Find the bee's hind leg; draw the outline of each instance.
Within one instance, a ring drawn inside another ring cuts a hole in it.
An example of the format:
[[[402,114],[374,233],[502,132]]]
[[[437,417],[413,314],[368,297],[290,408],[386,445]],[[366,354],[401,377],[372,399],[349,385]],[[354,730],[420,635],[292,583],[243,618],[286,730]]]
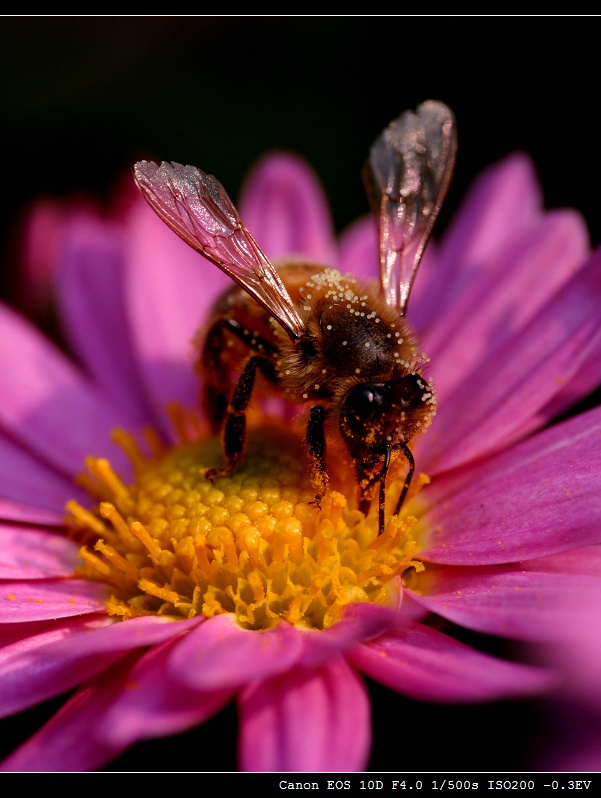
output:
[[[205,337],[197,367],[202,377],[202,408],[204,416],[208,421],[213,433],[217,433],[222,427],[228,404],[228,371],[222,363],[222,354],[226,344],[224,336],[225,325],[221,318],[211,326]]]
[[[229,411],[228,396],[230,388],[230,372],[223,360],[223,354],[227,347],[228,339],[235,338],[242,342],[264,362],[260,367],[266,377],[273,383],[277,383],[276,373],[268,361],[275,359],[276,351],[273,344],[242,326],[237,320],[229,318],[220,318],[215,321],[209,329],[202,345],[202,351],[197,365],[203,381],[202,400],[203,411],[211,426],[213,432],[220,430]],[[254,381],[254,374],[251,378],[250,392]],[[249,404],[247,399],[244,409]]]
[[[211,481],[217,478],[235,472],[244,456],[247,436],[246,431],[246,411],[252,395],[257,369],[261,371],[267,378],[273,381],[275,376],[275,372],[273,364],[261,356],[253,355],[248,360],[239,378],[225,412],[222,443],[225,460],[224,466],[205,470],[204,477]]]

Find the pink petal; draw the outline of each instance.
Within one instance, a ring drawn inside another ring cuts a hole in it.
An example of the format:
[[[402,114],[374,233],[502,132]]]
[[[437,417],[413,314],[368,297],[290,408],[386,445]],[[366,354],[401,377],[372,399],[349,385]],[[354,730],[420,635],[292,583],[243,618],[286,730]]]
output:
[[[560,666],[567,677],[564,685],[563,696],[597,713],[599,731],[601,728],[601,697],[599,687],[599,674],[601,666],[601,648],[599,615],[593,622],[588,618],[586,634],[579,637],[577,642],[568,646],[560,645],[553,659],[554,664]],[[597,591],[595,598],[598,607],[601,600],[601,592]]]
[[[226,275],[187,245],[162,222],[141,198],[133,207],[128,219],[126,265],[127,271],[126,300],[132,328],[136,358],[142,370],[142,376],[150,403],[157,418],[163,419],[167,403],[176,400],[190,407],[197,402],[198,379],[194,369],[194,362],[197,356],[193,342],[194,336],[200,324],[207,321],[210,308],[221,291],[233,283]]]
[[[212,690],[237,688],[254,680],[267,678],[289,668],[299,660],[303,648],[302,637],[296,629],[287,623],[281,623],[268,631],[258,632],[245,630],[239,627],[232,615],[224,614],[207,620],[182,638],[174,647],[167,667],[173,679],[196,690]]]
[[[69,627],[73,624],[77,625],[80,621],[75,621],[72,617],[65,620],[60,618],[47,620],[19,622],[11,623],[4,623],[0,624],[0,649],[35,637],[38,635],[49,633],[56,629],[60,632],[65,626]],[[105,623],[114,622],[108,616],[96,615],[83,617],[82,622],[93,624],[101,626]]]
[[[364,770],[370,747],[370,707],[365,687],[358,676],[340,656],[320,670],[296,669],[267,681],[258,682],[251,686],[239,697],[239,708],[241,721],[240,740],[240,764],[243,771],[342,772]]]
[[[344,231],[339,241],[339,269],[344,273],[349,272],[354,276],[365,281],[372,280],[379,282],[379,258],[376,225],[373,216],[366,215],[357,220]],[[428,302],[428,297],[431,290],[433,281],[438,280],[436,242],[430,241],[422,259],[419,270],[419,277],[415,280],[412,290],[410,303],[409,320],[410,324],[413,328],[417,316],[412,312],[423,302]]]
[[[11,522],[19,522],[52,526],[62,526],[64,519],[64,512],[40,509],[23,502],[0,498],[0,519]]]
[[[42,632],[28,636],[0,649],[0,715],[5,716],[22,710],[68,690],[101,672],[126,653],[134,649],[162,642],[186,631],[199,621],[173,621],[155,616],[143,617],[120,622],[108,617],[85,617],[71,619]]]
[[[584,575],[601,577],[601,545],[593,545],[567,551],[557,554],[530,560],[521,563],[521,567],[525,570],[567,574]],[[601,579],[599,587],[601,592]],[[601,614],[599,621],[601,625]],[[598,605],[601,607],[601,600]]]
[[[225,706],[233,698],[233,691],[228,689],[197,691],[166,677],[173,642],[155,646],[137,661],[130,672],[125,686],[106,709],[95,718],[95,738],[122,750],[138,740],[165,736],[186,730],[205,721]]]
[[[576,212],[565,210],[547,214],[518,237],[512,237],[485,269],[472,275],[468,291],[438,318],[423,343],[432,360],[432,371],[442,405],[450,390],[467,379],[477,380],[478,371],[504,341],[515,337],[589,257],[588,234],[582,217]],[[438,263],[439,280],[443,276]]]
[[[520,561],[601,542],[601,503],[599,499],[599,474],[601,470],[601,449],[598,443],[601,433],[601,409],[597,408],[548,429],[526,442],[481,464],[437,480],[423,493],[432,508],[421,520],[417,534],[423,547],[419,556],[428,561],[451,564],[475,565]]]
[[[551,400],[561,385],[576,373],[591,349],[601,341],[601,318],[599,314],[599,303],[601,299],[601,251],[599,251],[564,289],[513,339],[508,340],[496,350],[490,352],[472,379],[466,380],[442,403],[434,424],[423,440],[424,467],[432,474],[453,468],[504,447],[534,429],[536,412]]]
[[[0,306],[0,339],[6,343],[0,349],[0,425],[22,444],[54,467],[63,471],[70,476],[80,471],[85,457],[91,453],[108,456],[118,464],[125,464],[125,456],[110,440],[110,433],[116,427],[127,423],[127,418],[117,413],[96,394],[80,372],[67,360],[63,354],[23,319],[6,307]]]
[[[362,279],[378,279],[379,268],[378,259],[378,246],[376,225],[373,216],[365,215],[357,220],[344,231],[339,241],[339,270],[344,273],[349,272],[355,277]]]
[[[142,389],[133,350],[124,301],[124,242],[121,232],[114,223],[104,221],[90,212],[79,211],[70,213],[63,232],[62,246],[59,251],[58,301],[68,337],[79,357],[108,396],[141,424],[148,423],[149,419],[143,414]]]
[[[310,167],[300,159],[287,153],[273,153],[260,160],[251,172],[244,185],[238,207],[243,221],[267,256],[271,259],[300,255],[327,265],[336,266],[337,262],[333,228],[327,202],[321,185]]]
[[[601,385],[601,341],[595,340],[592,344],[578,369],[567,382],[562,384],[557,394],[543,407],[539,411],[533,421],[536,427],[542,426],[550,419],[555,419],[583,399],[587,397]]]
[[[297,630],[304,642],[304,651],[301,661],[302,665],[309,668],[317,668],[325,665],[328,661],[352,647],[355,643],[371,639],[399,624],[400,620],[398,610],[382,606],[365,603],[352,603],[347,606],[340,621],[325,630]]]
[[[556,681],[555,675],[550,671],[501,660],[482,653],[431,628],[411,621],[406,626],[394,632],[386,634],[367,644],[357,646],[348,657],[353,665],[375,680],[398,692],[419,700],[444,703],[489,701],[530,694],[550,688]]]
[[[516,153],[481,173],[472,186],[442,240],[436,269],[438,275],[445,278],[435,280],[424,301],[411,307],[411,321],[419,330],[435,323],[447,307],[452,307],[464,291],[468,291],[473,274],[486,266],[508,242],[514,236],[519,236],[541,217],[542,197],[532,162],[526,154]]]
[[[22,582],[3,582],[1,586],[2,590],[0,597],[0,623],[11,623],[69,617],[94,613],[105,612],[106,607],[105,603],[110,593],[107,586],[97,583],[71,578],[73,579],[41,580]]]
[[[122,749],[98,738],[95,732],[97,718],[126,687],[128,672],[135,657],[130,656],[107,670],[95,681],[79,689],[55,715],[34,735],[1,763],[0,771],[5,772],[79,772],[95,770],[114,758]]]
[[[600,586],[599,577],[568,574],[537,572],[522,569],[518,566],[470,567],[437,567],[420,574],[411,585],[414,600],[429,610],[462,626],[489,634],[531,641],[562,641],[574,638],[573,620],[578,613],[585,613],[591,620],[598,611],[598,607],[591,607],[587,597]]]
[[[18,306],[23,309],[28,316],[34,318],[46,318],[53,304],[57,261],[56,253],[60,245],[66,211],[63,203],[53,199],[39,198],[23,213],[22,224],[22,237],[20,258],[22,266],[17,276],[18,286]]]
[[[78,559],[77,554],[79,546],[63,536],[45,531],[39,531],[18,526],[0,525],[0,579],[39,579],[73,575]]]
[[[57,517],[62,524],[64,517],[65,502],[71,498],[83,499],[83,492],[68,479],[21,447],[17,445],[8,437],[0,433],[0,482],[3,499],[29,505],[33,508],[29,516],[13,519],[34,521],[48,517],[53,518],[52,523],[56,523]],[[44,512],[42,516],[36,514],[36,510]],[[82,469],[80,463],[78,470]]]

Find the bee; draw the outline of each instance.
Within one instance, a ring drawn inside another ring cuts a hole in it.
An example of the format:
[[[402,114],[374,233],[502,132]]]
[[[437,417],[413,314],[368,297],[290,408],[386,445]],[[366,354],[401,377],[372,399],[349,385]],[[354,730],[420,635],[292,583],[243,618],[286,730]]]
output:
[[[437,407],[433,386],[423,373],[425,358],[419,355],[417,341],[405,318],[414,278],[451,179],[456,153],[456,128],[453,113],[440,101],[425,101],[414,111],[405,111],[383,131],[371,147],[363,176],[379,234],[379,283],[362,283],[330,267],[297,260],[272,264],[249,232],[218,179],[195,167],[172,162],[139,161],[134,167],[134,178],[145,200],[176,234],[236,282],[218,301],[200,347],[199,368],[203,378],[203,408],[214,430],[221,430],[224,465],[206,472],[210,480],[234,472],[243,460],[246,442],[246,412],[259,374],[270,388],[296,404],[307,404],[306,441],[316,504],[328,488],[325,441],[341,444],[352,462],[359,491],[359,506],[366,512],[377,488],[379,533],[385,526],[386,480],[392,460],[403,457],[408,467],[395,512],[401,511],[416,467],[410,444],[429,425]]]

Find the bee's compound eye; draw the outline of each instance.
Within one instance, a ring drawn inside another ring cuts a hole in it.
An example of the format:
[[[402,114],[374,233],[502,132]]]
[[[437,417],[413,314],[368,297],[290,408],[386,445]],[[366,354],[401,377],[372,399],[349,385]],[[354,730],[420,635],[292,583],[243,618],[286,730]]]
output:
[[[348,393],[344,404],[347,409],[351,409],[357,416],[363,419],[367,418],[378,411],[385,401],[386,394],[390,391],[386,383],[364,383],[354,386]]]
[[[360,457],[368,452],[381,451],[383,446],[395,446],[413,439],[420,429],[428,422],[434,412],[435,402],[431,388],[421,375],[416,373],[383,383],[363,383],[353,386],[349,391],[341,404],[338,418],[340,433],[355,457]]]

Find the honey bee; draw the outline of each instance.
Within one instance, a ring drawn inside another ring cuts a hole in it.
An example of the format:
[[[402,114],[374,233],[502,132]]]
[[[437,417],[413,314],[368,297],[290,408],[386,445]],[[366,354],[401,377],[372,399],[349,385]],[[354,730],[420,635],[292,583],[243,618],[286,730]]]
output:
[[[456,132],[453,114],[442,102],[426,101],[414,111],[405,111],[383,131],[372,145],[363,175],[378,230],[380,274],[378,284],[362,283],[327,266],[294,260],[273,266],[244,224],[219,180],[195,167],[172,162],[141,161],[134,165],[134,178],[145,200],[174,232],[236,282],[218,301],[200,347],[199,368],[203,377],[203,408],[214,430],[221,430],[224,466],[207,471],[209,480],[234,472],[243,460],[246,442],[246,413],[258,375],[288,400],[308,406],[306,437],[312,481],[318,504],[328,486],[325,441],[342,444],[352,462],[359,490],[359,506],[366,512],[377,487],[379,533],[385,528],[386,479],[392,460],[403,456],[408,467],[395,512],[400,512],[416,468],[410,444],[429,425],[437,406],[432,383],[422,374],[426,358],[418,354],[417,339],[404,318],[414,278],[451,179],[456,151]]]

